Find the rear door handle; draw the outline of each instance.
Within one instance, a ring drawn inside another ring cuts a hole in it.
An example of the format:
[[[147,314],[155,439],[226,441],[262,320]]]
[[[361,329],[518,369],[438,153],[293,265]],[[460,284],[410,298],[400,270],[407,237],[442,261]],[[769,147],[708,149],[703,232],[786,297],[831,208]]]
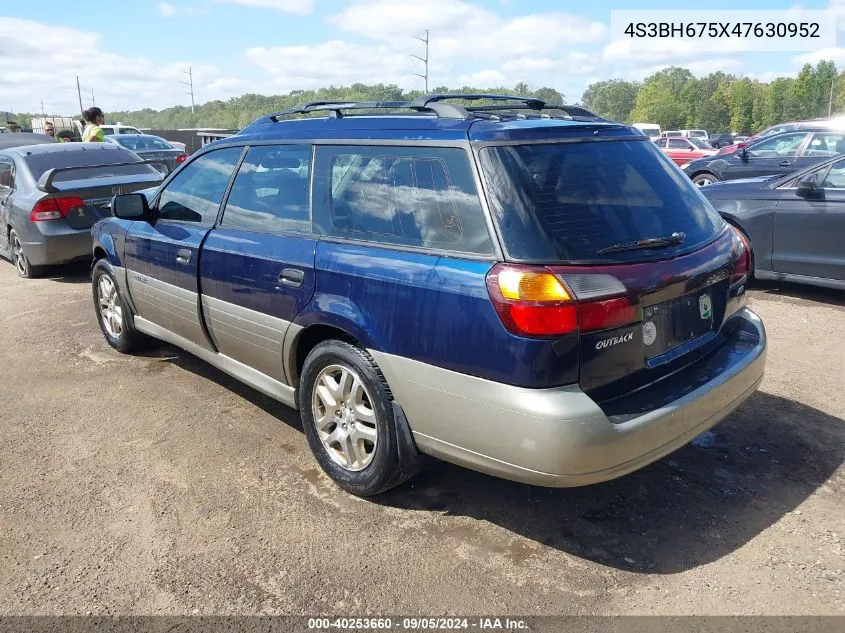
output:
[[[177,252],[176,261],[181,264],[188,264],[190,263],[192,252],[188,249],[181,249]]]
[[[287,268],[280,273],[279,278],[280,283],[290,286],[297,287],[301,286],[304,280],[305,272],[299,269]]]

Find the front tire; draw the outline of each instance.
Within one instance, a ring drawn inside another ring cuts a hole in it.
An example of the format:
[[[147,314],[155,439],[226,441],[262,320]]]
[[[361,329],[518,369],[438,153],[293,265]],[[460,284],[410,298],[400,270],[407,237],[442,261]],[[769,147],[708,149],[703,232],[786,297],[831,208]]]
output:
[[[361,497],[377,495],[400,484],[410,476],[401,469],[392,397],[388,387],[375,362],[361,349],[340,340],[330,340],[319,344],[309,354],[304,364],[300,385],[300,410],[305,434],[312,452],[324,472],[344,490]]]
[[[135,329],[130,309],[121,293],[117,282],[106,260],[100,259],[94,266],[92,272],[92,290],[95,310],[100,328],[108,344],[113,348],[123,353],[129,353],[142,347],[147,338]]]
[[[693,183],[698,187],[705,186],[719,181],[719,179],[716,175],[709,172],[704,172],[694,176],[692,179]]]
[[[15,267],[18,276],[27,279],[37,278],[41,272],[41,268],[31,265],[23,249],[22,243],[16,231],[12,229],[9,235],[9,243],[11,251],[12,262]]]

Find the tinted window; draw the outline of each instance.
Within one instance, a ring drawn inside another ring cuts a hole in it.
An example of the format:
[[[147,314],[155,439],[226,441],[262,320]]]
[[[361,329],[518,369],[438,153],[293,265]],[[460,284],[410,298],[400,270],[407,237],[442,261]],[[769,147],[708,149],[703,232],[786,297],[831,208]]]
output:
[[[712,146],[705,141],[699,138],[690,137],[688,140],[691,144],[700,149],[713,149]]]
[[[667,140],[666,138],[662,138],[656,141],[655,142],[656,146],[662,148],[666,148],[667,146]]]
[[[669,149],[688,149],[689,147],[688,143],[684,139],[676,138],[671,138],[668,142]]]
[[[326,199],[320,201],[319,216],[315,204],[315,222],[321,231],[329,235],[385,243],[485,254],[492,253],[492,246],[467,153],[460,149],[406,147],[400,148],[371,147],[367,148],[336,147],[319,147],[318,152],[318,166],[315,176],[315,185]]]
[[[14,187],[14,170],[12,161],[8,158],[0,157],[0,188],[10,188]]]
[[[227,201],[221,225],[270,232],[310,232],[309,190],[311,147],[303,145],[265,146],[251,148],[239,170]]]
[[[826,156],[831,157],[841,153],[845,153],[845,134],[829,132],[826,133],[818,132],[813,134],[810,142],[804,154],[808,156]]]
[[[796,156],[801,145],[806,136],[803,132],[792,133],[766,139],[754,144],[748,148],[748,151],[757,157],[763,158],[767,157]]]
[[[133,151],[158,150],[172,150],[173,147],[163,140],[155,137],[136,135],[125,137],[115,137],[114,140],[122,146]]]
[[[498,221],[507,252],[515,259],[540,262],[609,261],[633,261],[670,256],[710,241],[723,228],[723,221],[688,178],[652,143],[632,140],[488,147],[480,152],[483,173],[494,216]],[[687,236],[681,245],[660,249],[598,254],[601,250],[616,244],[669,235],[681,231]]]
[[[834,163],[829,169],[821,187],[828,188],[845,188],[845,160],[841,160]]]
[[[115,132],[114,128],[101,126],[102,132],[103,130],[104,135],[113,135],[116,133]]]
[[[221,200],[236,165],[243,151],[242,147],[232,147],[214,151],[199,157],[183,168],[170,182],[162,192],[157,203],[159,218],[207,224],[211,224],[215,221]]]
[[[134,165],[112,166],[118,163],[140,162],[140,158],[132,152],[120,147],[91,144],[74,144],[73,149],[62,148],[56,151],[28,155],[24,158],[36,182],[47,169],[65,167],[93,167],[89,169],[76,169],[72,171],[57,174],[53,182],[59,182],[92,178],[114,176],[145,175],[160,174],[149,165]]]

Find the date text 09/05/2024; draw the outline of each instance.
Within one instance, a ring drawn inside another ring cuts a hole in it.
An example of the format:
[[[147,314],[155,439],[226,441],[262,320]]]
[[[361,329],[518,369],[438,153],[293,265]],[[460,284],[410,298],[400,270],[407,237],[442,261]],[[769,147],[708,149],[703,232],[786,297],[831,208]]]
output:
[[[821,38],[819,23],[809,22],[794,23],[790,22],[735,22],[697,22],[693,23],[673,22],[644,22],[636,23],[630,22],[624,30],[624,34],[632,38],[781,38]]]
[[[528,630],[528,624],[525,620],[509,618],[485,617],[474,618],[422,617],[410,617],[395,620],[391,618],[308,618],[308,630],[421,630],[425,631],[430,630]]]

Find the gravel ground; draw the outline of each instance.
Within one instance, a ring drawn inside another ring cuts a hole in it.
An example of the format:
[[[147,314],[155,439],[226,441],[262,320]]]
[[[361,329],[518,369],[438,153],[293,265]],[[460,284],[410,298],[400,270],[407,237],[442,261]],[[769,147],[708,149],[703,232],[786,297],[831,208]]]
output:
[[[766,322],[770,339],[767,375],[760,391],[709,434],[654,465],[616,481],[582,489],[543,489],[507,482],[434,461],[410,483],[375,500],[354,499],[333,486],[310,457],[298,415],[170,345],[157,346],[142,356],[122,356],[106,346],[95,322],[86,268],[59,269],[51,279],[20,281],[6,261],[0,264],[0,614],[509,614],[844,614],[845,550],[845,294],[781,285],[759,285],[750,292],[750,304]]]

